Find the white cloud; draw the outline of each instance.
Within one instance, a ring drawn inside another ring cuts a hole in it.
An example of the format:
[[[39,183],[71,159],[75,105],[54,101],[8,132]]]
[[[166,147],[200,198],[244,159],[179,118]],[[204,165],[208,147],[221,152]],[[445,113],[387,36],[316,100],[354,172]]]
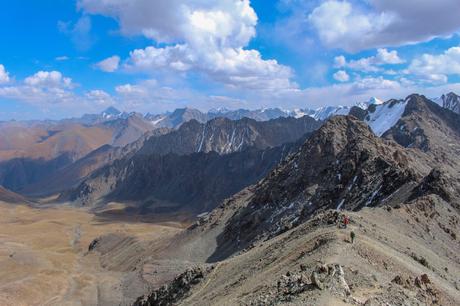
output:
[[[359,71],[366,72],[378,72],[384,70],[377,66],[389,65],[395,65],[404,63],[405,61],[400,58],[396,50],[390,51],[384,48],[379,48],[376,55],[371,57],[363,58],[356,60],[347,61],[344,55],[335,57],[334,62],[334,66],[338,68],[347,68]]]
[[[28,77],[24,80],[25,84],[36,87],[46,87],[50,88],[69,87],[72,85],[72,81],[69,77],[64,77],[61,72],[57,71],[39,71],[33,75]]]
[[[390,80],[386,79],[381,76],[380,76],[376,78],[371,77],[367,77],[356,81],[352,86],[353,91],[356,92],[367,92],[373,90],[396,90],[400,89],[401,85],[398,81]]]
[[[350,78],[347,72],[343,70],[340,70],[333,74],[334,79],[340,82],[345,82],[349,81]]]
[[[21,101],[33,104],[37,104],[46,105],[60,103],[65,103],[71,100],[73,100],[74,96],[72,92],[58,87],[49,87],[51,88],[38,87],[27,85],[18,85],[14,86],[8,86],[0,87],[0,97],[10,99]]]
[[[279,64],[276,60],[264,60],[258,50],[246,49],[250,41],[255,35],[255,27],[257,23],[257,16],[250,4],[249,0],[236,1],[232,0],[211,1],[199,0],[160,0],[156,1],[138,0],[80,0],[78,4],[81,9],[90,14],[99,14],[115,18],[119,22],[121,33],[127,35],[142,35],[157,42],[169,44],[164,47],[149,47],[132,51],[124,67],[128,70],[141,71],[156,75],[162,70],[168,71],[201,73],[214,81],[222,83],[230,87],[265,91],[286,90],[298,87],[291,80],[293,72],[290,68]]]
[[[10,81],[9,74],[6,70],[4,66],[1,63],[0,65],[0,84],[9,82]]]
[[[456,0],[369,0],[367,6],[357,1],[343,1],[329,0],[316,7],[309,16],[309,20],[317,32],[320,39],[327,47],[340,48],[351,52],[383,46],[397,46],[431,40],[435,37],[442,37],[450,35],[460,30],[460,20],[457,15],[460,10],[460,1]],[[429,22],[429,30],[427,30],[427,22]]]
[[[388,51],[387,49],[383,48],[379,48],[377,51],[376,60],[376,64],[401,64],[405,62],[405,61],[400,58],[397,51],[396,50]]]
[[[106,92],[102,90],[91,90],[85,94],[85,96],[89,101],[93,101],[96,104],[100,106],[104,106],[113,105],[115,102],[112,96]]]
[[[359,71],[364,72],[378,72],[382,70],[381,68],[377,67],[376,63],[375,62],[375,57],[369,57],[367,58],[362,58],[358,60],[353,60],[345,64],[343,67],[346,67],[350,69]]]
[[[438,55],[429,54],[425,54],[412,60],[406,72],[408,74],[412,74],[428,82],[441,83],[446,83],[448,80],[448,75],[460,75],[460,46],[458,47],[453,47]]]
[[[29,103],[45,105],[47,104],[66,103],[75,100],[75,96],[71,89],[73,88],[72,80],[68,77],[64,77],[60,71],[39,71],[38,72],[24,79],[23,82],[18,83],[14,83],[8,86],[0,86],[0,97],[22,101]]]
[[[60,71],[39,71],[21,80],[11,80],[8,82],[0,82],[0,100],[13,101],[18,101],[29,104],[34,111],[31,113],[20,114],[18,119],[24,119],[24,115],[33,118],[38,118],[42,116],[60,118],[64,114],[67,116],[78,116],[84,113],[90,113],[99,112],[101,108],[118,103],[120,101],[108,93],[102,90],[97,89],[88,91],[78,92],[75,90],[76,86],[69,77],[64,76]],[[4,68],[0,64],[0,77]]]
[[[120,61],[120,57],[115,55],[115,56],[110,57],[99,62],[95,64],[96,67],[103,71],[108,72],[113,72],[117,70],[119,66]]]

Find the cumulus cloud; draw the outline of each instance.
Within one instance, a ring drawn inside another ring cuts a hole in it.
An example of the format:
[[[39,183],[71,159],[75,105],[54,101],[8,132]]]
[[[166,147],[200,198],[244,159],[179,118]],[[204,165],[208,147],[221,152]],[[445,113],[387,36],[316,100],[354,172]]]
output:
[[[340,70],[333,74],[334,79],[340,82],[345,82],[349,81],[350,78],[347,72],[343,70]]]
[[[10,78],[9,79],[9,74],[6,70],[4,66],[1,63],[0,66],[0,84],[9,82]]]
[[[376,64],[401,64],[405,62],[405,61],[400,58],[397,51],[396,50],[388,51],[387,49],[383,48],[379,48],[377,51],[376,60]]]
[[[374,56],[363,58],[356,60],[352,60],[348,62],[343,55],[335,57],[334,62],[335,67],[340,68],[348,68],[354,70],[365,72],[378,72],[384,70],[377,66],[389,65],[403,64],[405,61],[400,58],[396,50],[390,51],[384,48],[379,48],[376,55]]]
[[[113,72],[117,70],[119,66],[120,61],[120,57],[115,55],[115,56],[110,57],[99,62],[95,64],[96,67],[101,70],[107,72]]]
[[[28,103],[39,105],[44,105],[67,104],[75,106],[77,104],[81,105],[80,97],[75,94],[73,90],[74,88],[71,78],[63,76],[61,72],[57,71],[38,71],[38,72],[28,77],[21,81],[13,82],[0,86],[0,98],[4,98],[21,101]]]
[[[324,2],[311,11],[308,19],[317,32],[320,39],[327,47],[343,49],[350,52],[385,46],[397,46],[431,40],[433,38],[451,35],[460,29],[460,20],[457,15],[460,10],[460,2],[456,0],[368,0],[369,7],[358,1],[342,1],[330,0]],[[429,28],[427,28],[427,21],[429,21]]]
[[[406,72],[408,74],[412,74],[421,78],[429,82],[440,83],[444,83],[448,81],[448,75],[460,75],[460,47],[452,47],[442,53],[437,55],[429,54],[424,54],[412,60]]]
[[[47,88],[71,87],[72,83],[72,78],[64,77],[61,72],[57,71],[39,71],[33,75],[28,77],[24,80],[24,83],[30,86]]]
[[[85,98],[90,101],[99,106],[107,106],[112,105],[116,102],[115,101],[112,96],[105,91],[97,89],[98,90],[92,90],[88,92],[85,94]]]
[[[27,103],[43,105],[58,104],[64,104],[72,101],[76,101],[76,97],[72,90],[74,87],[70,78],[63,76],[61,72],[57,71],[38,71],[38,72],[26,78],[20,82],[15,82],[11,84],[0,86],[0,98],[4,98],[22,101]]]
[[[121,33],[127,35],[142,35],[153,40],[158,43],[167,43],[166,47],[149,47],[132,51],[124,67],[125,69],[155,74],[161,69],[179,72],[196,72],[201,73],[213,80],[235,88],[239,88],[263,90],[284,90],[298,87],[291,80],[293,73],[291,69],[280,64],[275,60],[264,60],[259,51],[245,49],[256,32],[255,28],[258,18],[248,0],[235,1],[231,0],[214,1],[194,0],[187,1],[181,0],[161,0],[157,1],[137,0],[80,0],[78,6],[88,14],[99,14],[115,18],[120,24]]]
[[[362,92],[368,92],[374,90],[398,90],[401,86],[399,82],[397,81],[385,79],[384,77],[380,76],[376,78],[371,77],[367,77],[356,81],[352,86],[353,91],[357,93]]]

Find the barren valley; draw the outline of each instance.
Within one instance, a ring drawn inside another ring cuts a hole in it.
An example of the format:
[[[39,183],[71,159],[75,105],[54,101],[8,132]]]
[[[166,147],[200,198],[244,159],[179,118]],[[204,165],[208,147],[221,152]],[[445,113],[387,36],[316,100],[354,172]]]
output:
[[[120,284],[122,272],[107,271],[102,268],[96,255],[88,253],[88,247],[93,239],[105,234],[112,233],[134,237],[140,240],[154,240],[159,237],[164,238],[180,232],[185,225],[177,222],[161,223],[126,222],[114,219],[111,223],[107,218],[101,220],[85,210],[66,206],[50,206],[43,208],[36,208],[21,204],[8,204],[0,201],[0,305],[4,306],[37,305],[96,305],[98,300],[105,295],[110,295],[112,300],[122,301],[122,297],[115,295]]]

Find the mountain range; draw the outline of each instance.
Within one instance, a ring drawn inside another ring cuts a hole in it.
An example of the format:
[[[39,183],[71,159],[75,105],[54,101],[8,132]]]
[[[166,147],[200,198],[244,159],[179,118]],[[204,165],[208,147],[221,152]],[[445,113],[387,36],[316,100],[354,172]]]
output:
[[[182,155],[194,160],[196,174],[187,176],[178,170],[190,166],[176,154],[154,155],[135,155],[152,159],[141,166],[131,165],[109,168],[110,174],[98,176],[112,182],[113,173],[119,172],[126,176],[115,193],[136,194],[141,198],[149,197],[149,193],[141,192],[136,187],[152,181],[145,190],[158,195],[168,194],[168,188],[177,191],[176,197],[167,200],[181,202],[180,196],[190,193],[190,198],[174,210],[184,209],[188,200],[200,214],[197,221],[186,230],[171,238],[148,241],[115,234],[99,237],[91,243],[89,253],[99,257],[103,266],[111,273],[118,271],[140,271],[123,274],[120,290],[127,304],[140,305],[231,305],[235,304],[254,305],[262,304],[319,305],[458,305],[458,277],[460,266],[458,236],[460,232],[460,183],[458,179],[460,143],[460,116],[420,95],[412,95],[403,100],[391,100],[362,110],[360,119],[352,115],[332,117],[297,142],[289,154],[253,183],[220,201],[218,205],[207,206],[200,193],[219,194],[218,186],[234,184],[220,179],[229,165],[214,166],[215,157],[222,156],[230,160],[235,156],[242,156],[237,161],[252,160],[248,150],[226,154],[200,152]],[[345,214],[352,220],[346,229],[341,227]],[[131,293],[140,291],[140,283],[145,291],[136,300]],[[394,125],[376,123],[393,117]],[[249,172],[243,172],[235,181],[241,181]],[[382,134],[377,136],[368,122]]]
[[[64,297],[68,301],[83,301],[87,304],[114,305],[453,305],[459,305],[460,271],[460,179],[460,115],[456,111],[457,96],[449,93],[438,100],[414,94],[402,100],[392,99],[384,102],[377,99],[348,108],[324,108],[324,120],[318,120],[304,112],[270,119],[215,116],[188,109],[177,110],[161,119],[134,113],[127,114],[111,109],[83,122],[73,119],[58,122],[8,123],[4,127],[23,132],[29,140],[22,142],[11,136],[4,150],[13,155],[22,150],[19,161],[6,154],[4,163],[12,168],[0,167],[3,180],[14,188],[0,188],[0,200],[15,204],[27,203],[38,209],[44,200],[25,198],[21,193],[43,197],[60,193],[54,204],[91,212],[99,227],[110,222],[125,222],[126,227],[140,220],[162,220],[157,236],[148,230],[140,235],[132,231],[116,231],[98,236],[85,246],[77,263],[78,271],[91,264],[95,274],[78,284],[72,282]],[[94,150],[81,135],[79,147],[65,145],[65,135],[73,135],[71,126],[79,130],[80,135],[102,132],[103,137],[90,137]],[[194,222],[186,228],[166,234],[171,218],[188,218]],[[73,249],[89,225],[81,224],[68,232]],[[56,151],[41,149],[40,167],[29,150],[41,147],[62,148]],[[29,258],[13,255],[7,260],[34,263]],[[141,131],[145,122],[152,128],[140,135],[132,131]],[[68,252],[57,248],[52,253]]]
[[[322,121],[334,115],[345,115],[350,113],[364,120],[377,135],[381,135],[398,121],[407,103],[395,100],[384,102],[376,98],[370,100],[352,107],[323,107],[315,110],[307,109],[298,109],[291,111],[282,110],[278,108],[253,110],[229,110],[225,109],[211,110],[207,114],[191,108],[178,109],[173,112],[159,115],[121,112],[112,106],[99,114],[89,114],[81,117],[56,121],[0,122],[0,185],[15,191],[33,195],[60,192],[78,184],[87,175],[101,167],[123,157],[125,153],[138,150],[147,154],[170,152],[183,154],[202,151],[207,152],[214,151],[219,153],[235,151],[237,146],[241,150],[254,145],[258,148],[279,146],[280,140],[270,143],[252,143],[251,141],[265,141],[269,134],[278,135],[283,143],[295,142],[300,136],[290,130],[278,129],[285,132],[286,136],[266,129],[266,135],[247,142],[243,138],[257,137],[257,132],[251,127],[258,123],[279,118],[300,118],[307,117]],[[432,101],[457,112],[459,97],[452,92]],[[229,130],[234,122],[241,122],[234,135]],[[245,123],[244,118],[254,119],[247,130],[242,129]],[[171,135],[146,141],[152,136],[167,134],[171,131]],[[191,131],[179,130],[181,126],[189,122],[193,122],[185,127]],[[301,131],[311,131],[311,127]],[[215,127],[222,131],[214,131]],[[66,177],[65,181],[58,177]],[[220,120],[220,124],[213,123]]]

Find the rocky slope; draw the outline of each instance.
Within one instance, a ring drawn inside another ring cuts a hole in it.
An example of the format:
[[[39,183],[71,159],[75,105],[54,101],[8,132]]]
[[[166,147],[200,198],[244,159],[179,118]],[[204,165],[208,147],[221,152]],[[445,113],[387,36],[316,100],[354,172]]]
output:
[[[62,198],[70,200],[76,205],[91,206],[99,206],[111,201],[131,202],[140,213],[165,213],[183,211],[197,214],[211,210],[221,201],[249,185],[253,184],[263,177],[274,167],[289,154],[296,151],[301,143],[289,143],[276,147],[262,150],[254,148],[250,148],[243,151],[221,155],[215,152],[189,154],[185,155],[171,154],[161,155],[157,154],[143,155],[137,154],[131,157],[118,160],[111,164],[96,171],[79,185],[76,189],[64,194]]]
[[[282,118],[261,122],[246,118],[234,121],[226,118],[217,118],[209,121],[203,124],[193,120],[182,125],[179,129],[161,137],[152,138],[147,141],[137,154],[142,155],[157,154],[164,155],[170,153],[180,154],[181,155],[202,152],[216,152],[220,154],[225,154],[242,151],[250,147],[261,149],[278,146],[284,143],[294,142],[300,138],[306,133],[317,129],[322,123],[309,117],[303,117],[298,119],[292,118]]]
[[[269,240],[261,240],[240,254],[212,264],[212,271],[206,271],[207,265],[194,263],[190,266],[202,266],[203,276],[180,286],[174,285],[174,281],[167,286],[170,292],[181,292],[175,305],[385,305],[457,305],[459,301],[459,279],[460,265],[458,235],[460,230],[458,214],[452,212],[453,208],[437,196],[430,195],[392,209],[382,208],[365,208],[358,212],[347,212],[353,223],[345,230],[337,227],[337,220],[342,220],[343,214],[330,211],[320,213],[296,227]],[[152,295],[146,295],[135,305],[151,305]],[[350,243],[350,230],[356,233],[355,243]],[[167,301],[161,298],[158,302]]]

